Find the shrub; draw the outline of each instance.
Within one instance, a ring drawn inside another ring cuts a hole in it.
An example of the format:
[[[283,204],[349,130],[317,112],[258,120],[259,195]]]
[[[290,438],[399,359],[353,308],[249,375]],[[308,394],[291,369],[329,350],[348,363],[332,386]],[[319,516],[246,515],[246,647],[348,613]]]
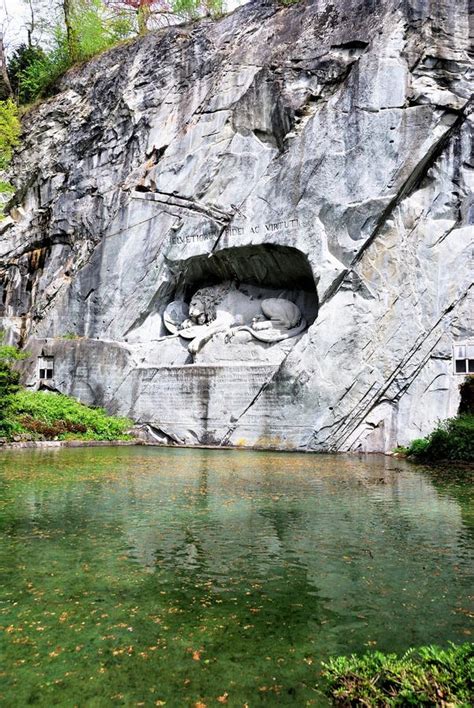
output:
[[[58,439],[77,438],[92,440],[108,440],[127,439],[126,431],[132,424],[129,419],[110,416],[101,408],[91,408],[67,396],[61,394],[43,391],[33,391],[21,389],[12,397],[11,410],[25,431],[29,431],[47,439],[58,438]]]
[[[20,373],[11,367],[14,362],[29,356],[26,352],[19,351],[16,347],[0,344],[0,435],[10,438],[17,435],[28,438],[45,439],[58,439],[77,438],[89,440],[113,440],[130,438],[125,431],[133,424],[129,419],[110,416],[102,408],[91,408],[65,395],[50,392],[26,390],[20,387]]]
[[[2,180],[0,180],[0,195],[4,194],[5,195],[10,195],[14,193],[14,188],[9,182]]]
[[[87,428],[84,424],[76,423],[69,421],[60,420],[50,423],[46,423],[40,420],[37,420],[28,415],[26,415],[20,418],[19,422],[23,428],[36,434],[48,440],[56,438],[65,434],[66,433],[87,433]]]
[[[47,96],[50,92],[53,85],[62,74],[70,65],[66,36],[60,29],[56,29],[53,36],[52,49],[47,53],[39,54],[29,62],[25,68],[19,74],[18,79],[20,100],[25,100],[32,101],[41,96]]]
[[[88,0],[87,2],[77,3],[74,15],[74,23],[76,27],[79,60],[85,60],[115,45],[132,34],[133,28],[131,21],[123,13],[116,11],[112,14],[107,11],[102,0]]]
[[[73,17],[75,44],[75,57],[71,56],[65,28],[59,26],[53,29],[50,43],[51,49],[46,52],[36,49],[20,48],[18,56],[13,56],[10,63],[11,69],[15,74],[15,80],[20,103],[31,102],[40,97],[48,96],[59,77],[73,64],[73,60],[85,60],[116,44],[130,35],[132,31],[131,22],[120,13],[108,14],[101,0],[90,0],[86,2],[78,2],[75,7]]]
[[[13,91],[19,103],[29,103],[36,97],[30,93],[27,85],[22,82],[22,78],[30,66],[36,64],[46,61],[46,54],[42,48],[34,46],[29,46],[23,43],[15,51],[12,55],[8,63],[8,73]]]
[[[460,386],[460,403],[459,407],[458,414],[469,414],[474,415],[474,376],[466,376],[464,381]]]
[[[20,373],[11,367],[13,362],[27,356],[14,347],[7,345],[0,345],[0,434],[8,436],[16,426],[12,414],[12,404],[13,396],[19,389]]]
[[[18,110],[14,102],[10,99],[4,101],[0,101],[0,171],[7,168],[11,160],[14,148],[18,144],[21,129],[18,114]]]
[[[407,454],[423,461],[432,462],[444,460],[454,460],[466,462],[474,462],[474,415],[466,414],[458,417],[449,419],[441,423],[427,438],[414,440],[407,449]]]
[[[409,455],[422,457],[425,454],[430,442],[425,438],[419,438],[412,441],[406,452]]]
[[[352,706],[404,706],[408,705],[427,706],[447,705],[458,706],[471,706],[474,698],[474,644],[468,643],[458,646],[451,644],[446,650],[433,646],[411,649],[400,658],[393,654],[384,655],[380,652],[371,652],[362,656],[338,657],[323,665],[323,676],[327,681],[327,692],[337,705]]]

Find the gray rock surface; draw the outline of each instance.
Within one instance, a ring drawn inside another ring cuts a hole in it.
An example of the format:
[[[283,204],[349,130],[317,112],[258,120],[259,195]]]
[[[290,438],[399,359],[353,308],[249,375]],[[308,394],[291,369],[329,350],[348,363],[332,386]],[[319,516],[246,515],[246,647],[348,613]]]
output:
[[[221,20],[171,27],[115,49],[67,73],[55,95],[26,114],[22,145],[14,163],[15,198],[10,217],[0,224],[0,263],[3,326],[12,341],[25,346],[32,355],[23,367],[26,384],[38,386],[38,356],[54,356],[54,377],[49,386],[133,418],[156,440],[170,442],[310,450],[386,450],[429,432],[438,420],[457,413],[461,376],[454,373],[453,344],[474,338],[472,298],[473,236],[472,64],[469,54],[469,0],[315,0],[287,6],[254,1]],[[297,303],[309,325],[301,335],[277,344],[258,342],[242,331],[228,341],[218,333],[194,356],[185,341],[165,329],[162,316],[170,301],[190,298],[198,289],[227,281]]]

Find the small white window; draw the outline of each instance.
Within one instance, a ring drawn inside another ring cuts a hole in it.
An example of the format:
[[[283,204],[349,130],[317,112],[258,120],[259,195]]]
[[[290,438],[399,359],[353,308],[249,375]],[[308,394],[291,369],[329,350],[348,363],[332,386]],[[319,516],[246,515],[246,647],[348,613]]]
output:
[[[468,342],[462,342],[454,344],[453,349],[454,369],[454,373],[464,375],[470,373],[474,373],[474,344],[473,340]]]
[[[52,379],[54,370],[54,357],[50,356],[42,356],[38,358],[39,380]]]

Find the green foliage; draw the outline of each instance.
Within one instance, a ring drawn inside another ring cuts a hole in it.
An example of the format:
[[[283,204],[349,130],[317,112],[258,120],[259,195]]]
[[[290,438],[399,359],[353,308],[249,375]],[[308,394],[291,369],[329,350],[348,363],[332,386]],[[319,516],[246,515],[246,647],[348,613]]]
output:
[[[80,336],[75,333],[71,332],[66,332],[65,334],[61,336],[62,339],[69,340],[73,340],[80,339]]]
[[[39,54],[28,63],[24,69],[20,71],[18,76],[19,94],[19,99],[21,103],[34,100],[40,97],[47,96],[50,92],[53,85],[64,72],[71,64],[69,57],[65,33],[57,27],[54,31],[52,41],[52,47],[47,53]]]
[[[421,461],[432,462],[444,460],[454,460],[468,462],[474,461],[474,414],[465,414],[455,418],[449,419],[441,423],[427,438],[414,440],[407,449],[407,454]]]
[[[85,60],[115,45],[120,41],[129,37],[132,31],[132,24],[122,12],[112,16],[106,13],[105,8],[101,0],[91,0],[77,3],[75,13],[74,20],[78,44],[79,60]]]
[[[46,54],[40,47],[32,46],[31,47],[25,44],[21,44],[12,55],[8,63],[8,73],[13,92],[17,100],[20,104],[30,103],[36,97],[30,93],[28,86],[22,81],[22,77],[28,72],[29,67],[33,65],[42,64],[46,59]]]
[[[472,375],[470,376],[466,376],[463,382],[460,386],[460,394],[461,398],[459,407],[458,414],[469,414],[474,415],[474,376]]]
[[[17,50],[19,56],[14,55],[10,63],[11,70],[14,74],[19,102],[24,104],[49,95],[56,81],[74,62],[70,54],[65,27],[55,27],[52,31],[49,51],[26,48]],[[84,1],[76,4],[73,17],[75,43],[77,43],[75,58],[80,61],[86,60],[125,39],[132,33],[132,23],[121,11],[110,15],[101,0]]]
[[[10,197],[15,191],[12,185],[8,182],[0,179],[0,222],[5,216],[5,211],[3,210]]]
[[[70,42],[64,25],[53,28],[49,40],[49,50],[21,45],[13,55],[9,63],[9,73],[14,91],[20,104],[26,104],[51,94],[54,85],[63,73],[76,62],[87,60],[105,50],[131,37],[137,32],[142,33],[146,31],[149,20],[153,18],[154,4],[157,8],[159,18],[161,13],[172,15],[182,19],[194,19],[205,14],[215,17],[222,15],[223,0],[174,0],[165,6],[153,1],[126,0],[108,3],[103,0],[76,0],[71,4],[70,23]],[[71,36],[74,40],[72,47]]]
[[[201,4],[200,0],[175,0],[173,3],[173,11],[179,16],[190,19],[195,19],[200,15]]]
[[[338,657],[323,665],[323,676],[328,682],[327,690],[336,705],[355,706],[405,706],[409,705],[424,706],[446,705],[461,706],[471,706],[474,699],[474,644],[468,643],[458,646],[451,644],[448,649],[431,646],[410,650],[400,658],[393,654],[385,655],[379,652],[371,652],[362,656]]]
[[[429,442],[427,438],[417,438],[410,443],[409,447],[405,449],[407,455],[418,456],[420,457],[424,455],[429,445]]]
[[[221,17],[224,13],[224,5],[223,0],[207,0],[206,5],[207,9],[209,13],[213,18],[217,18]]]
[[[10,99],[4,101],[0,101],[0,170],[6,169],[11,161],[13,150],[18,143],[21,128],[18,116],[18,109],[14,102]]]
[[[33,391],[21,389],[11,398],[11,411],[26,433],[28,431],[37,437],[49,439],[53,438],[64,439],[106,440],[129,439],[125,432],[132,424],[128,419],[109,416],[102,408],[91,408],[65,395],[43,391]]]
[[[14,189],[12,185],[8,182],[1,180],[0,181],[0,194],[12,194],[14,193]]]
[[[11,367],[6,361],[0,360],[0,422],[10,403],[10,396],[18,391],[20,376],[19,372],[11,368]]]
[[[9,345],[0,345],[0,435],[9,438],[17,435],[29,439],[63,439],[106,440],[129,439],[125,432],[132,424],[130,420],[107,415],[106,411],[100,408],[91,408],[65,395],[42,391],[32,391],[20,388],[20,373],[12,367],[14,362],[26,358],[29,354]]]
[[[401,454],[402,455],[406,455],[407,453],[407,448],[403,446],[399,445],[400,446],[395,447],[393,451],[393,453]]]
[[[4,435],[8,435],[15,426],[12,417],[11,411],[13,396],[19,389],[20,373],[12,368],[12,363],[23,358],[27,355],[14,347],[7,345],[0,345],[0,434]]]
[[[171,4],[171,13],[183,18],[184,19],[196,19],[204,15],[209,15],[216,18],[223,14],[223,0],[174,0]]]

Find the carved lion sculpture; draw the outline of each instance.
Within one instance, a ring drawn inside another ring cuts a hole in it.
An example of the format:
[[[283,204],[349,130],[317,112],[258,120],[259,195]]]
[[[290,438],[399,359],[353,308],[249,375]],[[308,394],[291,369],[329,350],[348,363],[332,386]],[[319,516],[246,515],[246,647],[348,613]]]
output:
[[[237,292],[236,286],[231,283],[225,283],[217,285],[201,288],[192,297],[189,307],[189,314],[191,325],[197,324],[201,325],[210,323],[216,320],[218,308],[229,293],[233,291]],[[184,327],[189,326],[184,323]]]
[[[269,298],[261,301],[261,309],[266,319],[258,317],[252,320],[251,326],[246,325],[237,327],[232,330],[231,335],[239,331],[247,331],[251,333],[254,338],[264,342],[271,343],[285,340],[296,336],[306,328],[307,324],[298,307],[291,301],[281,298]]]
[[[187,308],[177,300],[170,304],[164,313],[164,323],[169,331],[191,340],[188,349],[194,355],[217,333],[225,331],[227,342],[231,339],[234,333],[244,330],[250,332],[254,338],[264,342],[273,343],[295,336],[305,329],[307,325],[298,307],[291,301],[281,298],[260,299],[252,297],[241,291],[232,283],[224,283],[199,289],[192,298],[188,310],[189,317],[184,319]]]
[[[261,301],[261,308],[263,313],[271,322],[275,328],[290,330],[299,324],[301,320],[301,313],[298,307],[292,302],[288,300],[280,298],[268,298]]]

